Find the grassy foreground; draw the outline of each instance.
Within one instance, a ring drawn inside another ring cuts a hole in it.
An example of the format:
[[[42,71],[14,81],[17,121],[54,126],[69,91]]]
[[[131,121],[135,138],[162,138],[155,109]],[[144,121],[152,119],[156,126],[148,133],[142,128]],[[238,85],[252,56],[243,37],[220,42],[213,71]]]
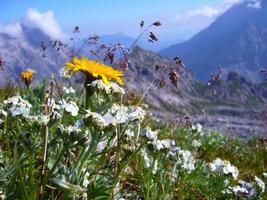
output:
[[[247,141],[229,138],[221,133],[203,131],[199,124],[192,127],[179,127],[163,124],[150,118],[139,102],[135,105],[123,105],[125,93],[123,88],[112,82],[104,84],[102,80],[94,80],[86,87],[87,95],[83,95],[72,88],[66,80],[62,86],[54,79],[46,88],[44,83],[34,88],[19,89],[10,92],[6,89],[1,89],[0,114],[0,199],[129,199],[263,199],[267,199],[265,184],[267,180],[267,145],[265,139],[253,138]]]

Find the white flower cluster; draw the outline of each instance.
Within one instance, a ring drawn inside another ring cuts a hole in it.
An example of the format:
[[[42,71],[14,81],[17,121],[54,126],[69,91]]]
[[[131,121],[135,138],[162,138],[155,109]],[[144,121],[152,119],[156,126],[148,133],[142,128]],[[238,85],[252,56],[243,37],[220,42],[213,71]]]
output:
[[[108,140],[102,140],[104,141],[99,142],[96,149],[97,152],[100,153],[106,148],[108,142],[106,141]]]
[[[178,159],[178,164],[184,169],[189,171],[190,172],[194,170],[195,168],[195,160],[191,152],[187,150],[183,150],[180,148],[176,146],[175,141],[168,139],[158,140],[157,137],[158,133],[157,131],[153,131],[149,128],[147,128],[143,130],[142,135],[146,137],[149,141],[148,140],[148,144],[152,144],[155,150],[159,151],[160,150],[166,149],[169,150],[168,155],[177,159]]]
[[[65,79],[67,79],[71,78],[71,76],[69,72],[64,68],[62,68],[62,70],[61,68],[59,72],[61,77]]]
[[[50,120],[50,115],[46,115],[41,114],[34,116],[28,116],[27,118],[30,122],[34,122],[44,126],[48,125],[48,124]]]
[[[74,89],[71,87],[67,88],[69,87],[63,86],[63,88],[62,88],[64,93],[69,94],[75,94],[76,93]]]
[[[0,116],[3,115],[1,116],[7,117],[8,114],[5,110],[1,109],[0,110]]]
[[[77,102],[70,101],[68,102],[63,102],[62,108],[64,108],[66,112],[70,113],[72,116],[77,116],[78,114],[79,108],[76,103]]]
[[[11,111],[12,116],[17,116],[21,115],[25,117],[28,117],[30,110],[32,106],[29,102],[23,99],[19,96],[14,96],[8,99],[3,102],[4,104],[10,106],[9,110]]]
[[[227,189],[223,190],[223,193],[233,194],[237,195],[244,194],[248,196],[248,197],[252,197],[257,194],[256,189],[257,187],[260,188],[261,191],[259,192],[264,193],[265,191],[265,184],[261,179],[256,176],[255,177],[255,182],[253,183],[248,182],[241,180],[238,181],[238,185],[234,186],[229,186]]]
[[[109,124],[108,120],[106,120],[101,114],[94,112],[90,112],[92,111],[87,110],[87,114],[85,116],[86,118],[90,118],[93,122],[95,124],[99,127],[101,128],[105,128],[109,126]]]
[[[180,163],[182,168],[188,171],[189,173],[193,171],[194,169],[195,171],[195,160],[191,152],[187,150],[183,150],[179,149],[177,152],[178,156],[179,154],[179,159],[178,163]]]
[[[63,116],[62,115],[60,111],[63,109],[65,109],[61,106],[65,104],[65,103],[64,99],[63,102],[61,104],[57,104],[55,100],[54,99],[50,99],[49,103],[48,101],[48,106],[49,106],[51,110],[51,114],[54,119],[59,119]]]
[[[145,117],[145,112],[142,108],[138,107],[133,107],[119,106],[116,104],[114,104],[107,112],[104,116],[103,114],[103,116],[98,113],[92,112],[88,110],[87,109],[87,113],[85,117],[91,117],[96,124],[102,128],[104,128],[110,126],[115,126],[119,124],[125,124],[131,122],[138,121],[142,121]]]
[[[148,127],[144,129],[143,130],[141,134],[141,135],[146,137],[148,140],[148,144],[152,144],[154,148],[154,149],[159,151],[163,149],[172,149],[172,147],[175,147],[175,142],[172,140],[168,139],[158,140],[158,132],[156,131],[152,131],[151,128]]]
[[[266,192],[265,191],[265,184],[261,179],[256,176],[255,177],[255,181],[258,187],[260,188],[262,193]]]
[[[155,174],[157,173],[158,169],[158,160],[154,160],[154,161],[151,159],[147,153],[147,150],[146,149],[142,149],[141,151],[141,155],[143,156],[145,163],[146,168],[150,168],[153,167],[152,169],[152,173]]]
[[[118,104],[113,104],[113,105],[110,109],[107,114],[112,116],[113,120],[111,123],[114,124],[122,124],[137,121],[143,121],[146,115],[146,112],[140,107],[131,106],[127,107],[122,105],[123,106],[116,105]]]
[[[99,90],[103,91],[107,94],[113,93],[116,94],[125,94],[125,92],[123,88],[122,88],[117,84],[113,82],[111,82],[107,84],[106,84],[101,80],[96,80],[94,81],[90,84],[88,84],[98,89]]]
[[[194,148],[198,148],[202,145],[201,142],[200,142],[197,140],[194,140],[192,141],[192,145]]]
[[[231,174],[234,179],[236,180],[238,178],[239,172],[238,168],[232,165],[231,165],[229,161],[223,160],[219,158],[215,159],[212,163],[209,163],[210,170],[213,172],[219,173],[223,173],[222,172],[227,175],[230,174]]]
[[[75,125],[73,126],[74,125],[65,126],[61,124],[60,126],[59,124],[59,127],[63,133],[65,133],[69,135],[73,134],[74,133],[76,134],[81,133],[81,129]]]
[[[202,135],[203,134],[202,130],[203,128],[201,124],[197,123],[197,124],[192,126],[192,130],[196,130],[197,132],[198,133]]]
[[[157,139],[158,132],[156,131],[152,131],[151,128],[147,127],[148,128],[143,129],[142,134],[144,136],[149,140],[152,141],[156,141]]]
[[[264,193],[265,191],[265,184],[261,179],[256,176],[254,177],[256,182],[252,183],[251,183],[241,180],[238,181],[238,185],[237,185],[233,187],[229,186],[224,192],[229,193],[233,193],[237,195],[240,194],[245,194],[251,197],[255,195],[257,190],[256,189],[257,187],[260,188],[261,191],[259,192]]]

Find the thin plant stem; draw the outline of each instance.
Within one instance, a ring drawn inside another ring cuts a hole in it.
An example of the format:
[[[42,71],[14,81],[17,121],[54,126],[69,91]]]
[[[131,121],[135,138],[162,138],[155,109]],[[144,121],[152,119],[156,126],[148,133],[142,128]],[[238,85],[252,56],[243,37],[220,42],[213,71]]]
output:
[[[180,183],[191,192],[197,197],[197,199],[201,200],[205,200],[202,196],[201,194],[200,194],[196,191],[191,188],[186,184],[180,180],[178,178],[167,172],[165,172],[165,174],[174,179]]]
[[[153,25],[152,23],[151,25],[150,25],[142,31],[136,39],[132,44],[129,49],[129,53],[135,45],[145,32],[149,30]]]
[[[138,107],[140,105],[145,97],[145,96],[153,85],[155,81],[156,81],[158,77],[156,76],[151,82],[147,88],[138,102],[137,105]]]
[[[42,51],[42,49],[40,49],[28,62],[25,66],[24,69],[25,70],[31,63]]]

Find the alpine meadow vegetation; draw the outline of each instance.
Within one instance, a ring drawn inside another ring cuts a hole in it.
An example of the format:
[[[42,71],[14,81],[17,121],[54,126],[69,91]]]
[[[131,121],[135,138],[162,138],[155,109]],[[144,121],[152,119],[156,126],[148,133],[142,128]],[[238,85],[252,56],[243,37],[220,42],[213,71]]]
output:
[[[107,199],[126,200],[131,199],[160,200],[183,199],[267,199],[265,184],[267,180],[267,142],[256,137],[246,140],[231,138],[224,134],[203,129],[201,125],[187,122],[179,126],[161,121],[152,117],[146,109],[145,96],[156,80],[152,80],[143,94],[138,94],[135,100],[129,99],[127,85],[124,73],[130,63],[128,56],[136,41],[148,33],[148,42],[157,42],[157,36],[149,28],[161,26],[161,22],[155,22],[145,28],[143,20],[140,24],[142,31],[132,46],[128,49],[119,44],[108,47],[98,43],[98,36],[91,36],[84,44],[93,46],[90,50],[90,55],[82,55],[79,49],[70,49],[71,58],[59,72],[60,76],[52,75],[50,79],[38,82],[34,79],[35,73],[29,69],[22,72],[19,79],[25,87],[12,86],[7,84],[0,89],[0,199],[20,199],[24,200],[45,199],[58,200],[62,199],[93,200]],[[161,78],[157,82],[161,88],[169,82],[175,88],[182,77],[182,72],[185,67],[179,57],[175,57],[177,69],[168,69],[168,66],[156,66],[156,70],[167,70],[168,80]],[[74,32],[75,36],[80,32],[79,27],[75,27]],[[59,43],[54,41],[56,48]]]

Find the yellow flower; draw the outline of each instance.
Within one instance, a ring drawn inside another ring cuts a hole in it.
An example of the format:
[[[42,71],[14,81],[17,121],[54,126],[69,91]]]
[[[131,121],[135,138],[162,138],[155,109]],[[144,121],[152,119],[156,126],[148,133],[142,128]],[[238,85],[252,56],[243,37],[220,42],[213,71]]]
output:
[[[123,72],[116,70],[111,67],[96,61],[87,59],[87,58],[83,56],[80,60],[76,57],[75,57],[72,62],[66,62],[65,65],[66,70],[75,73],[80,72],[84,73],[87,77],[91,78],[91,77],[96,79],[101,78],[105,84],[109,83],[109,81],[114,80],[120,84],[121,85],[123,85],[123,81],[122,76],[123,76]]]
[[[33,75],[33,71],[29,69],[24,71],[23,71],[20,76],[22,81],[27,85],[25,86],[29,86],[31,82]]]

